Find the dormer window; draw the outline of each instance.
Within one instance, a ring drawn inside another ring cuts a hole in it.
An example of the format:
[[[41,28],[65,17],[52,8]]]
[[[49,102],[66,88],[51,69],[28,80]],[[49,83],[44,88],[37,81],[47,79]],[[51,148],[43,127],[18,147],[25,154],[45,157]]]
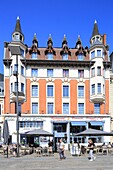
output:
[[[32,59],[37,59],[37,53],[35,52],[33,52],[31,56]]]
[[[63,61],[64,60],[68,60],[68,54],[66,53],[65,52],[62,56]]]
[[[84,56],[81,52],[79,55],[78,53],[78,60],[80,61],[84,60]]]
[[[49,60],[53,60],[53,53],[48,53],[47,56],[48,61]]]

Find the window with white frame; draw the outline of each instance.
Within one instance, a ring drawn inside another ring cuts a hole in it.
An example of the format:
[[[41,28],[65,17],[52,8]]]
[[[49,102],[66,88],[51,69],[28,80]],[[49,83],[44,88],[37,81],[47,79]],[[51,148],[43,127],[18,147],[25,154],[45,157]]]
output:
[[[38,103],[37,102],[33,102],[32,105],[32,114],[38,114]]]
[[[83,61],[84,60],[84,56],[81,52],[79,55],[78,53],[78,59],[79,61]]]
[[[40,128],[38,129],[43,128],[43,121],[19,121],[19,127],[22,128],[27,128],[25,127],[29,128],[27,127],[32,128]]]
[[[63,97],[69,97],[69,86],[67,85],[63,85]]]
[[[95,93],[95,84],[92,84],[92,95],[96,94]]]
[[[38,75],[38,69],[34,68],[32,68],[31,71],[31,76],[33,77],[37,77]]]
[[[47,69],[47,77],[53,77],[53,69]]]
[[[37,59],[37,53],[35,52],[33,52],[31,56],[32,59]]]
[[[94,77],[95,75],[95,68],[94,66],[91,70],[91,77]]]
[[[38,97],[38,85],[32,85],[32,97]]]
[[[101,50],[97,50],[97,57],[101,57],[102,55],[101,54]]]
[[[53,85],[47,85],[47,97],[53,97]]]
[[[24,83],[21,83],[21,92],[25,93],[24,92]]]
[[[47,56],[48,61],[49,60],[53,60],[53,53],[48,53]]]
[[[101,76],[101,67],[99,65],[97,68],[97,76]]]
[[[84,86],[78,86],[78,97],[84,97]]]
[[[68,54],[66,53],[65,52],[62,56],[63,61],[64,60],[68,60]]]
[[[25,67],[21,66],[21,75],[24,75],[24,68]]]
[[[100,114],[100,103],[94,103],[94,113],[96,114]]]
[[[63,114],[69,114],[69,103],[63,103]]]
[[[91,59],[95,58],[95,51],[92,51],[91,54]]]
[[[47,113],[49,114],[53,114],[53,102],[48,102],[47,105]]]
[[[63,77],[69,77],[69,69],[63,69]]]
[[[97,83],[97,93],[99,93],[100,95],[101,91],[101,83]]]
[[[84,114],[84,103],[78,103],[78,114]]]
[[[83,78],[84,76],[84,70],[78,70],[78,76],[79,78]]]

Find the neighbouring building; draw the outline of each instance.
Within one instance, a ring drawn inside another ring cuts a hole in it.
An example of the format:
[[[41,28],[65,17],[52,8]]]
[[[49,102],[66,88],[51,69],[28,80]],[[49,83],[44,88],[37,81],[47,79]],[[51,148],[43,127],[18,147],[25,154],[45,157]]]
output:
[[[91,38],[90,39],[90,46],[83,47],[80,36],[79,35],[74,48],[68,48],[68,42],[65,35],[62,41],[61,47],[54,47],[51,35],[50,34],[47,43],[47,47],[39,47],[39,43],[35,33],[32,42],[32,46],[30,47],[24,43],[24,35],[21,28],[20,19],[17,18],[15,29],[13,33],[11,42],[4,42],[4,60],[3,58],[4,67],[4,116],[8,121],[10,131],[11,141],[16,143],[16,91],[18,85],[18,97],[19,105],[18,105],[20,117],[19,118],[19,122],[20,142],[24,139],[26,143],[33,142],[34,138],[27,139],[23,133],[32,129],[41,128],[55,134],[54,135],[54,141],[57,142],[60,137],[64,138],[67,144],[78,141],[82,143],[87,142],[87,138],[74,136],[75,134],[91,127],[92,128],[99,129],[110,132],[110,104],[109,100],[110,96],[109,89],[110,91],[110,66],[108,45],[106,43],[106,34],[102,35],[99,32],[97,22],[95,21]],[[96,142],[109,142],[111,137],[95,137]],[[18,67],[18,84],[15,74]]]

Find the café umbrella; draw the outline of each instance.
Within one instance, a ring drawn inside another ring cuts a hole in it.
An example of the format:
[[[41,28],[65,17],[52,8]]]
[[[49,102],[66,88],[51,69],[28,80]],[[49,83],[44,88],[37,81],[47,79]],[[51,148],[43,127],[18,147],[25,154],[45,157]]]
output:
[[[5,120],[3,126],[3,132],[4,144],[7,145],[7,159],[8,157],[8,148],[9,134],[9,129],[7,120]]]

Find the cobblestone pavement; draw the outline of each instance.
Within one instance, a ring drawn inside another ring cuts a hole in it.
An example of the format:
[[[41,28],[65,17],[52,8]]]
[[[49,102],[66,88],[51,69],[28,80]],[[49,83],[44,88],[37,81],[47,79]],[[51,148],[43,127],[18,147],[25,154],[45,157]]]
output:
[[[61,161],[60,159],[59,161],[59,156],[56,152],[54,156],[39,157],[38,158],[36,154],[22,156],[17,158],[18,157],[9,156],[7,159],[6,155],[0,155],[0,170],[113,170],[113,155],[109,156],[105,155],[100,155],[96,156],[96,160],[91,162],[88,160],[87,156],[81,156],[79,157],[75,156],[71,156],[66,154],[66,159]]]

